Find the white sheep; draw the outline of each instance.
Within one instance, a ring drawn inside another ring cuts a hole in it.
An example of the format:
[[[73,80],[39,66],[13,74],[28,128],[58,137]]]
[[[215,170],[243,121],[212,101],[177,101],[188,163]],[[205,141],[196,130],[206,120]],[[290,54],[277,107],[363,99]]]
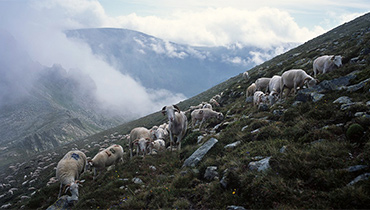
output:
[[[272,77],[269,83],[268,88],[266,91],[267,92],[269,92],[269,94],[268,98],[270,102],[270,105],[274,104],[276,100],[278,100],[282,87],[282,85],[281,76],[276,75]]]
[[[62,189],[62,187],[64,184],[66,189],[65,192],[69,189],[72,195],[71,197],[68,197],[68,200],[74,200],[72,201],[78,200],[79,195],[78,190],[79,184],[83,182],[84,181],[79,181],[80,175],[86,170],[87,164],[87,160],[86,155],[82,152],[77,150],[75,151],[71,151],[69,152],[58,162],[56,170],[56,176],[57,178],[60,182],[60,188],[58,196],[58,199],[61,195]]]
[[[246,95],[246,97],[253,96],[255,91],[256,91],[256,85],[257,84],[253,83],[247,88]]]
[[[248,81],[250,77],[249,76],[248,71],[245,71],[245,73],[244,71],[242,75],[245,80]]]
[[[152,128],[150,131],[150,135],[152,140],[162,139],[163,140],[167,139],[169,134],[166,126],[161,126],[154,129]]]
[[[147,152],[147,144],[148,146],[151,140],[151,136],[150,132],[147,128],[143,127],[138,127],[133,129],[132,129],[130,133],[129,147],[130,155],[130,159],[132,159],[133,153],[132,155],[134,145],[137,145],[137,156],[139,153],[139,151],[143,151],[143,153],[144,157]],[[141,142],[140,140],[141,138]]]
[[[194,128],[197,122],[200,121],[201,121],[200,124],[199,129],[201,129],[202,124],[206,121],[211,118],[216,118],[219,120],[223,120],[224,117],[222,113],[214,111],[210,109],[197,109],[199,110],[195,110],[191,113],[192,123],[192,127]]]
[[[162,139],[157,139],[150,143],[150,152],[152,155],[153,149],[154,149],[159,152],[160,151],[166,150],[165,149],[165,141]]]
[[[211,104],[217,107],[221,106],[220,105],[217,101],[216,98],[211,98],[209,102]]]
[[[314,77],[316,77],[317,73],[321,73],[326,74],[324,73],[329,72],[337,68],[342,66],[342,58],[339,54],[338,56],[332,55],[326,55],[318,57],[314,60],[313,65]]]
[[[208,103],[207,103],[201,108],[203,109],[208,108],[209,109],[213,109],[212,105]]]
[[[256,87],[256,91],[265,91],[269,84],[269,81],[272,79],[270,78],[263,77],[258,79],[255,82]]]
[[[179,107],[175,105],[169,105],[171,106],[166,106],[162,108],[162,112],[164,115],[167,114],[168,120],[168,126],[170,137],[170,148],[172,152],[172,145],[173,143],[178,144],[178,151],[182,150],[181,149],[181,140],[184,136],[186,134],[188,121],[184,113],[180,111]],[[174,136],[177,136],[177,140],[175,142],[174,140]]]
[[[261,91],[256,91],[254,94],[253,98],[253,102],[255,106],[258,106],[263,103],[267,103],[268,99],[266,95],[266,94]]]
[[[297,88],[303,88],[304,85],[308,85],[306,86],[311,87],[317,84],[318,80],[316,80],[307,74],[304,70],[300,69],[293,69],[284,72],[281,77],[281,87],[280,98],[281,98],[284,91],[284,88],[288,88],[289,90],[286,96],[290,94],[292,88],[295,94],[297,92]]]
[[[94,172],[94,176],[93,179],[96,179],[96,171],[98,170],[99,172],[98,177],[104,169],[114,164],[116,164],[116,165],[121,161],[123,161],[123,150],[122,146],[115,144],[99,152],[95,155],[93,159],[88,161],[89,165],[93,168]]]

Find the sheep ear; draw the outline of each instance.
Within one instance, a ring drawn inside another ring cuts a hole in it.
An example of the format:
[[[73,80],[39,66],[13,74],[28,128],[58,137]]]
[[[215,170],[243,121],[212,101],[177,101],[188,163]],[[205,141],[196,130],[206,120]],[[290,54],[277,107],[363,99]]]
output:
[[[136,139],[131,143],[137,145],[139,140],[140,139]]]
[[[179,112],[180,112],[180,108],[176,105],[173,105],[174,108]]]
[[[166,107],[165,105],[162,109],[162,114],[165,115],[166,113]]]
[[[332,60],[336,59],[335,58],[335,55],[333,55],[331,59]]]

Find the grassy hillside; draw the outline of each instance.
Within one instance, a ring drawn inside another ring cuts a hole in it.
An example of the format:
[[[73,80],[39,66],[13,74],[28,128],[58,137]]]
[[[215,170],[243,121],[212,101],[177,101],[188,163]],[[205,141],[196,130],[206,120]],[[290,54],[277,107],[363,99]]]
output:
[[[370,180],[365,180],[352,185],[347,185],[360,175],[369,173],[370,149],[370,104],[370,83],[366,82],[358,91],[350,92],[344,89],[324,92],[323,98],[316,102],[296,103],[294,95],[271,107],[266,111],[261,111],[245,102],[245,90],[256,79],[263,76],[271,77],[293,68],[302,68],[312,75],[312,62],[316,57],[326,54],[339,54],[343,56],[343,66],[335,71],[318,77],[321,83],[353,73],[357,76],[348,85],[353,85],[370,78],[370,13],[332,30],[288,52],[274,58],[250,70],[251,79],[246,81],[239,75],[195,97],[180,103],[180,108],[185,110],[190,106],[210,99],[213,95],[222,93],[221,106],[214,109],[226,115],[222,122],[215,121],[207,124],[207,132],[203,132],[188,130],[181,152],[167,152],[145,157],[135,157],[130,161],[127,154],[123,164],[101,175],[97,180],[93,181],[91,173],[86,173],[81,177],[87,181],[80,189],[80,199],[73,209],[224,209],[228,206],[234,205],[249,208],[370,208]],[[93,144],[109,139],[124,146],[127,153],[126,139],[113,137],[122,134],[127,134],[133,128],[139,126],[151,127],[165,122],[166,118],[158,112],[137,120],[100,133],[75,144],[57,150],[51,161],[55,163],[72,147],[85,148],[87,156],[94,156],[99,148]],[[33,191],[22,187],[12,196],[7,195],[1,198],[1,203],[11,203],[14,208],[24,207],[35,209],[44,209],[55,202],[58,194],[59,184],[55,183],[45,187],[48,180],[55,175],[54,167],[47,167],[34,184],[38,190],[31,198],[21,199],[21,195],[28,195]],[[217,138],[218,142],[195,168],[182,167],[185,160],[204,142],[211,138]],[[249,163],[270,156],[269,167],[266,171],[250,170]],[[346,109],[341,109],[341,104],[332,103],[341,96],[348,96],[355,104]],[[32,169],[27,162],[17,174],[8,169],[6,173],[13,173],[14,179],[23,179],[24,172],[28,174]],[[203,178],[208,166],[216,166],[218,175],[211,179]],[[241,141],[234,149],[225,149],[226,144]],[[140,178],[143,184],[134,184],[132,178]],[[197,140],[200,135],[205,136],[199,145]],[[220,127],[211,133],[212,128],[220,123]],[[351,166],[358,166],[359,170],[352,170]]]

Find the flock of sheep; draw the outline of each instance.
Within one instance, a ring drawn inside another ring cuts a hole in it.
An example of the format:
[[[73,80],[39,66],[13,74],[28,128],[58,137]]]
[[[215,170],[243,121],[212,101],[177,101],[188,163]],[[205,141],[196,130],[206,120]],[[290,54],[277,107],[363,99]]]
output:
[[[288,89],[288,91],[285,95],[286,98],[292,91],[296,93],[298,89],[302,89],[304,86],[311,87],[317,84],[318,80],[307,74],[304,70],[300,69],[292,69],[284,72],[281,76],[275,75],[271,78],[267,78],[263,77],[258,79],[247,88],[246,95],[248,97],[253,96],[253,101],[254,105],[258,106],[261,104],[267,104],[271,105],[275,103],[278,99],[283,97],[284,89]],[[334,70],[342,65],[342,57],[339,55],[325,55],[315,59],[313,63],[313,67],[314,77],[319,73],[326,73]],[[248,72],[244,72],[243,77],[248,80],[249,78]]]
[[[137,155],[143,154],[144,159],[146,154],[151,154],[155,151],[159,152],[165,150],[166,143],[166,139],[169,138],[170,150],[173,150],[173,144],[177,144],[177,151],[181,150],[181,140],[185,135],[188,128],[188,120],[185,114],[191,112],[192,126],[193,129],[200,120],[199,130],[203,123],[212,117],[222,121],[224,117],[222,113],[212,110],[212,105],[219,106],[217,101],[222,96],[216,95],[207,103],[203,102],[197,106],[191,106],[190,109],[184,112],[180,111],[179,107],[175,105],[164,106],[162,110],[163,115],[167,115],[168,122],[158,126],[154,126],[150,129],[139,127],[132,129],[128,138],[129,146],[130,159],[132,159],[134,146],[136,146],[136,151]],[[105,168],[123,161],[124,152],[122,146],[115,144],[97,153],[91,160],[87,160],[86,156],[83,152],[76,150],[68,152],[58,163],[56,170],[56,176],[60,183],[59,198],[62,192],[62,186],[65,185],[65,193],[70,190],[72,196],[68,196],[68,201],[74,201],[78,200],[78,187],[83,182],[79,180],[82,173],[90,168],[94,170],[94,179],[96,179]],[[311,87],[319,82],[301,69],[293,69],[284,72],[281,76],[276,75],[271,78],[260,78],[247,88],[246,97],[253,96],[254,104],[268,103],[273,104],[277,99],[282,98],[285,87],[290,90],[285,96],[287,97],[292,89],[295,93],[298,88],[303,88],[304,85]],[[313,66],[314,76],[316,77],[317,73],[324,73],[329,72],[342,65],[341,56],[322,56],[313,61]],[[249,79],[248,72],[244,72],[242,77]],[[96,174],[98,169],[98,175]]]

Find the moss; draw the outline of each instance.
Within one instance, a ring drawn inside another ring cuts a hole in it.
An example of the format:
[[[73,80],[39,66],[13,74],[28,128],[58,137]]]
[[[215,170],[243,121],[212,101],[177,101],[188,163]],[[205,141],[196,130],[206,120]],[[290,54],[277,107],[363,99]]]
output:
[[[351,125],[350,125],[346,132],[346,134],[347,138],[351,141],[359,142],[364,133],[364,128],[360,125],[356,123]]]

